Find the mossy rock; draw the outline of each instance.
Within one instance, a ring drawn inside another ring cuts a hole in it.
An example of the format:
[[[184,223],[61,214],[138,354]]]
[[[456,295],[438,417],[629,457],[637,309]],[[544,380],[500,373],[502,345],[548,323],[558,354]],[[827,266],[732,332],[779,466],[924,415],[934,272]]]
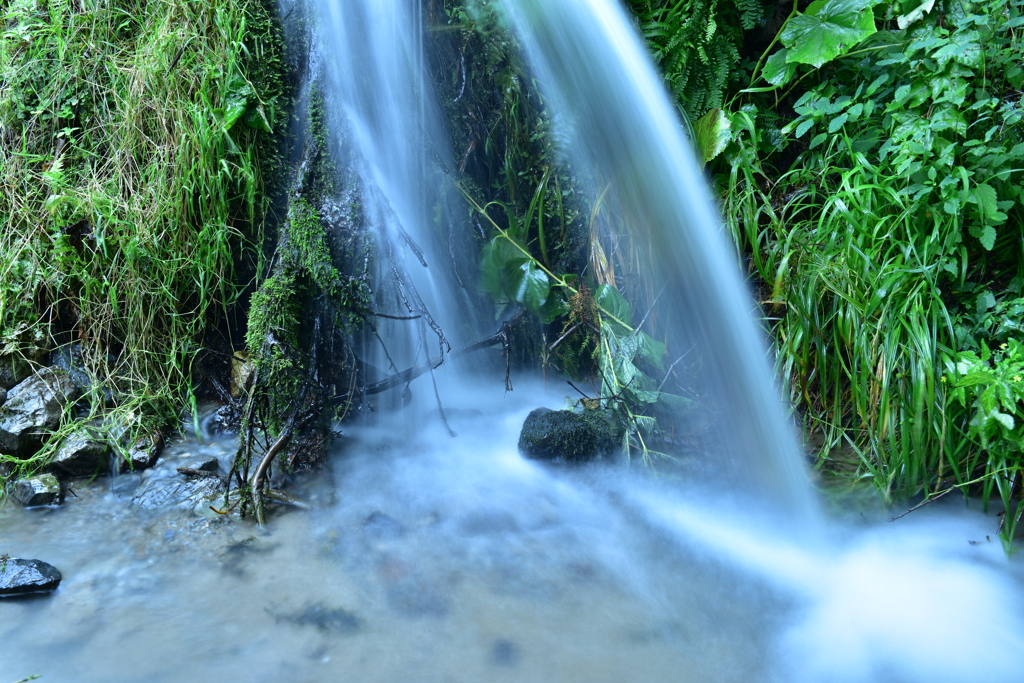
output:
[[[561,460],[572,463],[587,462],[613,451],[617,443],[615,428],[600,410],[587,410],[576,412],[567,410],[557,411],[541,408],[531,412],[524,423],[518,445],[520,452],[527,458],[541,460]]]

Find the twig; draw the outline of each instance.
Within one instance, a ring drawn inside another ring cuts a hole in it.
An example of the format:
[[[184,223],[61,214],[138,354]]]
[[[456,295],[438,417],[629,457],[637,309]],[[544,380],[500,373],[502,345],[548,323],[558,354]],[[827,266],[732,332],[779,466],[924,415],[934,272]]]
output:
[[[893,522],[933,502],[946,495],[952,491],[958,488],[954,485],[939,493],[925,500],[901,514],[887,520],[887,522]]]

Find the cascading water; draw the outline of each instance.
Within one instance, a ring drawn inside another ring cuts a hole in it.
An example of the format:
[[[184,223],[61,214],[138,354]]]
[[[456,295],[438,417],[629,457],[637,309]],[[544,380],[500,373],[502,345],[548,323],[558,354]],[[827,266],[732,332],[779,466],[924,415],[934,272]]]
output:
[[[984,537],[992,519],[930,507],[892,526],[822,523],[764,361],[764,345],[746,311],[750,307],[702,180],[660,86],[627,20],[612,0],[507,0],[511,18],[548,93],[569,155],[583,174],[612,183],[607,199],[643,230],[656,278],[669,283],[659,305],[673,314],[673,334],[702,345],[714,391],[731,416],[707,454],[729,474],[713,482],[650,477],[643,469],[603,465],[571,470],[541,466],[516,452],[517,432],[530,409],[565,398],[521,378],[507,395],[500,379],[452,376],[461,361],[446,362],[437,382],[456,439],[439,419],[427,376],[417,380],[417,401],[357,428],[350,425],[334,459],[336,479],[329,504],[304,491],[314,510],[273,517],[261,531],[199,505],[196,516],[131,507],[131,482],[180,481],[176,468],[234,452],[230,443],[183,441],[171,446],[155,470],[120,476],[116,490],[101,482],[76,485],[79,498],[58,510],[0,510],[0,553],[45,558],[65,573],[55,595],[0,604],[0,683],[43,673],[43,680],[114,683],[240,679],[246,680],[591,683],[626,681],[847,682],[1017,681],[1024,639],[1020,615],[1023,571]],[[455,345],[480,333],[461,287],[448,280],[453,209],[447,198],[443,139],[420,56],[422,29],[416,0],[321,0],[320,62],[329,76],[325,96],[339,140],[361,175],[359,193],[365,215],[378,229],[382,277],[407,289],[377,302],[383,313],[419,313],[417,321],[381,321],[379,328],[396,369],[435,356],[440,343],[422,312],[426,310]]]
[[[402,0],[364,0],[342,3],[331,0],[318,0],[315,4],[319,14],[318,55],[327,75],[323,93],[334,144],[344,147],[339,157],[352,159],[352,166],[359,178],[361,211],[377,239],[379,295],[376,302],[382,313],[398,317],[418,316],[414,324],[383,318],[376,320],[375,343],[365,352],[377,370],[393,373],[425,361],[439,366],[453,346],[474,338],[479,331],[473,303],[459,275],[462,239],[453,234],[455,222],[448,178],[447,141],[425,72],[423,56],[423,28],[420,9]],[[449,386],[458,384],[459,368],[444,367]],[[421,392],[424,399],[433,392]]]

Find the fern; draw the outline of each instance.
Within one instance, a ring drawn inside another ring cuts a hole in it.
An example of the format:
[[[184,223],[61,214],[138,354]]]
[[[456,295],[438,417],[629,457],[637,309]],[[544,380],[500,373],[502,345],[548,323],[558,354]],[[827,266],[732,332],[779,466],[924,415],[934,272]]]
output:
[[[638,22],[638,26],[665,81],[688,115],[695,119],[714,107],[720,106],[731,75],[735,72],[740,60],[739,49],[742,37],[741,29],[749,29],[761,22],[763,13],[762,0],[630,0],[630,6]]]

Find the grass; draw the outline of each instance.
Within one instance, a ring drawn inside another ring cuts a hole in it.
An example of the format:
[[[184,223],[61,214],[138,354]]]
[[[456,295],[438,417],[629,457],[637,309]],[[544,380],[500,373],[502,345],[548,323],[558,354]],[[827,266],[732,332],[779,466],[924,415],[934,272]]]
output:
[[[259,258],[266,199],[263,171],[273,154],[267,134],[279,116],[282,81],[273,7],[258,2],[98,0],[36,2],[17,0],[5,5],[0,44],[0,308],[0,353],[26,355],[30,350],[78,341],[93,387],[92,412],[99,412],[101,386],[113,390],[118,404],[112,419],[138,434],[166,422],[190,404],[192,373],[210,321],[223,319],[242,291],[235,264]]]

